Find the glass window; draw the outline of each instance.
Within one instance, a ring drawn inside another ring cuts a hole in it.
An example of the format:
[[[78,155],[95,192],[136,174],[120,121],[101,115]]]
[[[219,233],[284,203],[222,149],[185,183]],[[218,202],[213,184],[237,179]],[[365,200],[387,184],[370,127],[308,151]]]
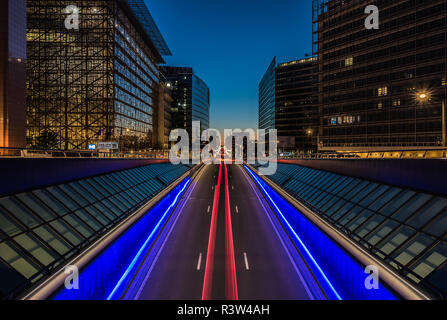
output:
[[[54,197],[60,201],[71,211],[77,210],[80,206],[76,203],[59,189],[58,187],[49,187],[51,188],[47,188],[47,189]]]
[[[77,233],[71,230],[65,222],[60,220],[57,220],[50,223],[50,225],[61,235],[71,243],[75,246],[79,245],[84,239]]]
[[[424,229],[427,232],[433,235],[440,237],[444,234],[446,233],[447,227],[447,211],[445,211],[428,226]]]
[[[44,204],[48,206],[55,212],[60,216],[68,213],[68,209],[55,199],[49,194],[46,191],[42,190],[36,190],[32,192],[36,197],[40,199]]]
[[[381,208],[397,195],[398,193],[402,191],[402,189],[398,188],[391,188],[388,190],[371,205],[370,208],[373,211],[377,211]]]
[[[383,208],[379,211],[381,213],[387,216],[389,216],[392,214],[404,204],[413,196],[415,195],[415,192],[407,190],[403,190],[394,200],[390,202]]]
[[[37,235],[50,246],[61,255],[63,255],[67,253],[71,248],[69,245],[53,232],[50,228],[46,226],[43,226],[33,230],[33,232]]]
[[[16,196],[21,201],[27,206],[31,209],[37,214],[45,221],[47,222],[51,220],[56,218],[57,216],[48,208],[31,193],[23,193]]]
[[[92,186],[90,184],[83,180],[81,180],[78,182],[80,186],[81,186],[88,191],[91,195],[95,197],[96,201],[97,201],[104,198],[104,195],[103,195],[97,190]],[[80,193],[83,194],[85,193]]]
[[[82,221],[81,223],[80,219],[72,215],[68,215],[64,217],[64,221],[66,221],[71,227],[77,231],[83,236],[86,238],[89,238],[93,233],[93,231],[86,227],[86,226]]]
[[[16,270],[26,278],[28,279],[32,277],[39,270],[34,266],[18,252],[10,242],[5,242],[0,244],[0,257],[12,267]]]
[[[37,226],[40,222],[21,205],[11,197],[6,197],[8,198],[4,198],[0,199],[0,204],[9,211],[10,214],[17,219],[26,226],[30,228]]]
[[[375,245],[380,241],[387,236],[399,225],[397,222],[389,220],[385,224],[381,226],[375,231],[370,235],[367,238],[367,240],[370,244]]]
[[[396,261],[400,263],[405,266],[423,251],[430,245],[434,242],[434,238],[428,236],[423,234],[419,234],[416,238],[412,240],[403,248],[393,255]]]
[[[380,185],[377,189],[372,192],[364,199],[360,202],[360,205],[367,207],[369,206],[377,199],[389,189],[389,187],[385,185]]]
[[[391,253],[397,248],[400,246],[412,236],[415,234],[415,230],[406,226],[402,226],[385,240],[382,243],[379,247],[380,250],[386,254],[390,254]]]
[[[422,208],[419,211],[408,223],[409,225],[414,227],[418,229],[421,228],[425,225],[442,210],[447,206],[447,199],[443,198],[435,198],[428,203]]]
[[[82,207],[83,207],[89,204],[85,197],[84,197],[71,187],[72,186],[66,185],[60,185],[59,187],[64,193],[68,195]]]
[[[5,234],[9,236],[13,236],[23,231],[22,230],[16,223],[14,223],[0,208],[0,228]]]
[[[447,261],[447,245],[445,242],[441,242],[432,249],[425,254],[412,268],[415,273],[421,277],[425,278],[431,274],[436,269]]]
[[[401,208],[391,217],[400,221],[404,221],[414,213],[432,198],[432,196],[431,195],[423,194],[417,194],[412,198]]]
[[[383,216],[379,215],[373,215],[374,213],[372,211],[368,210],[364,213],[361,214],[363,215],[351,223],[348,227],[350,230],[354,230],[358,228],[355,232],[359,237],[363,238],[373,230],[386,219]],[[363,219],[366,217],[371,217],[365,223]]]
[[[45,266],[47,266],[55,261],[56,256],[53,254],[33,237],[31,235],[23,234],[14,238],[15,242],[23,248],[37,260]]]

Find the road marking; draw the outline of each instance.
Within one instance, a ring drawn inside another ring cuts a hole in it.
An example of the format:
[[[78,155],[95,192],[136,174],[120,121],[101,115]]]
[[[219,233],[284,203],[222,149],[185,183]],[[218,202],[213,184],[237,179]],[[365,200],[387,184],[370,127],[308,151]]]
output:
[[[212,190],[214,190],[214,184],[212,187]]]
[[[232,186],[232,190],[234,190],[234,186]]]
[[[210,211],[210,204],[207,209],[207,213],[211,212]]]
[[[199,271],[201,267],[202,257],[202,253],[200,253],[198,260],[197,266],[196,270]]]
[[[236,213],[239,213],[237,204],[235,207]]]
[[[243,253],[244,257],[244,258],[246,270],[250,270],[249,267],[247,256],[247,253],[245,252]]]

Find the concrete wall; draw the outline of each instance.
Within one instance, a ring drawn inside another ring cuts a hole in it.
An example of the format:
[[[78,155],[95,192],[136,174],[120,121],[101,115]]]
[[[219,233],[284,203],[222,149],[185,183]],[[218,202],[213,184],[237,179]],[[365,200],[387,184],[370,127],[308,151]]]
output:
[[[325,170],[336,173],[394,185],[437,194],[447,196],[447,160],[435,159],[337,159],[329,160],[323,159],[321,160],[281,160],[280,163],[287,163],[296,164],[316,169]]]
[[[75,180],[120,170],[128,169],[155,163],[165,163],[169,160],[120,159],[70,159],[56,158],[40,159],[18,158],[0,158],[0,196],[2,195],[25,191],[43,187],[50,185],[63,183]]]

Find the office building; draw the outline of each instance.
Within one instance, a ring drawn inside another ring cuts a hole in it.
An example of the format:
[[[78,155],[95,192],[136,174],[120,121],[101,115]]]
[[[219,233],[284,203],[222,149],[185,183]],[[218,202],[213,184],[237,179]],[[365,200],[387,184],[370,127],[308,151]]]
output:
[[[319,109],[321,118],[320,141],[319,150],[370,151],[401,150],[439,148],[445,147],[445,112],[447,48],[447,3],[443,0],[425,0],[421,1],[405,0],[386,1],[346,0],[313,0],[314,38],[314,50],[319,59]],[[376,5],[379,9],[379,29],[367,29],[365,25],[365,8],[369,5]]]
[[[192,68],[184,67],[178,67],[166,66],[161,69],[168,83],[171,87],[172,103],[172,129],[186,129],[191,137],[192,121],[200,121],[201,127],[201,132],[209,128],[210,110],[210,91],[205,82],[195,75]]]
[[[159,89],[159,71],[158,64],[164,63],[162,56],[171,54],[143,0],[50,1],[28,0],[27,5],[28,23],[27,30],[28,70],[27,115],[28,119],[27,134],[29,146],[35,146],[38,141],[40,149],[46,147],[61,149],[87,149],[88,145],[103,141],[118,141],[121,150],[145,150],[153,147],[153,116]],[[67,28],[66,19],[78,13],[78,28]],[[54,141],[44,141],[42,146],[42,137],[55,137]]]
[[[26,145],[25,135],[26,115],[26,70],[25,66],[26,56],[26,0],[4,0],[0,2],[0,148],[24,148]]]
[[[317,71],[316,58],[312,57],[292,61],[276,65],[276,58],[273,59],[259,85],[259,129],[276,129],[279,143],[278,146],[280,152],[295,152],[304,153],[316,151],[318,127],[318,101],[316,81],[317,81]]]

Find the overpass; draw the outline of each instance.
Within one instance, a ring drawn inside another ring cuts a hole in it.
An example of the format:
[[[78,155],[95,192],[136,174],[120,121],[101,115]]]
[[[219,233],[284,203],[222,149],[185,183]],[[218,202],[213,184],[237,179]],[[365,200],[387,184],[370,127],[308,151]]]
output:
[[[216,165],[173,165],[164,160],[137,159],[20,159],[23,163],[0,158],[2,173],[12,183],[3,183],[0,190],[0,292],[2,299],[86,299],[115,300],[176,299],[185,300],[234,299],[253,300],[286,299],[314,300],[377,299],[444,299],[446,292],[446,244],[447,198],[441,186],[435,187],[419,183],[432,179],[429,172],[444,167],[444,162],[425,160],[426,175],[411,174],[412,160],[390,159],[381,175],[371,175],[376,164],[373,160],[356,159],[355,165],[338,160],[300,160],[280,161],[276,175],[265,177],[258,174],[259,165],[238,165],[221,163]],[[79,270],[78,290],[65,287],[71,265]],[[379,272],[379,288],[368,287],[367,266],[374,266]]]

